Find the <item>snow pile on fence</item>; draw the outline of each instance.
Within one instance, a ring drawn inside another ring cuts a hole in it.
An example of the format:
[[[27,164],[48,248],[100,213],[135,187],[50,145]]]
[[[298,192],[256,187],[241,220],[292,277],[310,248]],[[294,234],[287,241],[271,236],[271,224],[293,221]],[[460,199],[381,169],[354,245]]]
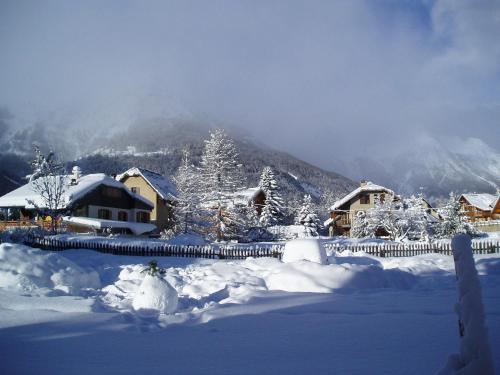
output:
[[[326,252],[324,247],[322,243],[317,239],[307,239],[297,239],[290,241],[285,244],[285,248],[282,257],[283,262],[287,263],[305,260],[321,264],[326,264],[327,260]]]
[[[50,253],[18,245],[0,244],[0,288],[43,295],[53,290],[61,291],[65,293],[78,295],[84,290],[90,288],[98,288],[101,286],[99,275],[94,270],[86,270],[66,258],[54,253]]]
[[[488,337],[488,332],[485,325],[485,316],[480,283],[472,254],[471,238],[467,235],[458,235],[453,238],[452,242],[457,278],[459,300],[455,307],[459,318],[460,342],[460,353],[451,355],[444,369],[439,373],[440,375],[457,374],[474,374],[493,375],[494,371]]]

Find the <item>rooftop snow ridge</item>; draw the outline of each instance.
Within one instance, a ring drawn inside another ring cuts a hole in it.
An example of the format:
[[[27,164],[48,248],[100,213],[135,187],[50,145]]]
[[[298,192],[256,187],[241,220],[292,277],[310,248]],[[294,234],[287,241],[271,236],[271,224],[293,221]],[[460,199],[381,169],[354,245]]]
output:
[[[499,197],[492,194],[484,193],[472,193],[470,194],[462,194],[462,197],[468,201],[471,205],[480,209],[484,211],[489,211],[493,209],[494,205]]]
[[[394,191],[380,185],[375,184],[370,181],[362,181],[359,187],[341,199],[335,202],[330,208],[331,212],[337,209],[341,206],[348,202],[359,194],[363,192],[378,192],[378,191],[387,193],[394,196]]]
[[[63,176],[68,185],[63,198],[63,208],[67,207],[91,191],[102,185],[119,188],[124,190],[134,199],[140,200],[152,208],[153,205],[150,201],[143,197],[130,191],[120,182],[102,173],[97,174],[90,174],[81,176],[77,184],[70,184],[71,179],[71,175],[67,175]],[[1,197],[0,198],[0,207],[16,207],[35,208],[28,200],[33,202],[39,207],[44,207],[44,201],[34,188],[33,182],[30,182]]]
[[[121,182],[125,177],[142,176],[148,183],[158,194],[163,199],[168,200],[177,199],[178,192],[172,182],[162,175],[156,172],[151,171],[145,168],[133,167],[122,173],[116,176],[116,180]]]

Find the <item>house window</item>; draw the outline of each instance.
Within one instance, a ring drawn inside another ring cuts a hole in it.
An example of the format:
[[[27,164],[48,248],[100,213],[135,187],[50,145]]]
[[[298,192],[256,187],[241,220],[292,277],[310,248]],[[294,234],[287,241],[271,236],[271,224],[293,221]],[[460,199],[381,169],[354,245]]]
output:
[[[140,194],[140,188],[138,187],[131,187],[131,191],[136,194]]]
[[[150,215],[148,212],[140,211],[136,213],[136,222],[145,223],[149,223],[150,221]]]
[[[128,221],[128,213],[125,211],[119,211],[118,214],[118,220],[121,221]]]
[[[107,209],[98,209],[98,218],[101,219],[110,220],[111,218],[111,211]]]
[[[361,195],[360,200],[360,204],[370,204],[370,196],[367,194],[363,195]]]

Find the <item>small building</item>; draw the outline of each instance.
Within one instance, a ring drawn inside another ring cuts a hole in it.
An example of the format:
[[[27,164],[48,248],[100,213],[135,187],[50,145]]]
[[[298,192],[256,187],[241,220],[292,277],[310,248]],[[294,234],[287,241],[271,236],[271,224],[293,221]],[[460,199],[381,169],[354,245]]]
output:
[[[265,192],[259,187],[253,187],[245,189],[236,191],[233,195],[234,199],[233,200],[236,205],[250,206],[254,206],[256,210],[259,217],[265,204],[266,198]]]
[[[479,193],[475,193],[471,194],[462,194],[459,199],[461,207],[461,211],[465,213],[471,223],[480,230],[485,232],[492,231],[500,231],[500,193],[495,194]]]
[[[375,207],[375,202],[377,198],[383,200],[388,199],[394,199],[395,195],[393,191],[385,187],[373,183],[369,181],[361,181],[359,187],[336,202],[330,208],[330,218],[325,221],[324,225],[329,228],[329,232],[330,236],[337,235],[350,235],[351,228],[353,219],[358,212],[367,210]]]
[[[116,176],[116,180],[122,183],[131,191],[145,198],[153,203],[153,209],[151,213],[151,222],[156,225],[159,230],[163,230],[168,228],[172,225],[173,213],[173,207],[177,198],[177,192],[173,183],[165,177],[155,172],[142,168],[134,167]]]
[[[97,174],[81,175],[79,167],[74,167],[72,175],[64,176],[63,180],[66,185],[61,200],[59,214],[67,225],[69,230],[80,232],[91,230],[98,232],[107,232],[137,234],[144,234],[152,231],[156,228],[150,221],[150,215],[154,205],[143,197],[128,190],[125,185],[104,174]],[[0,208],[6,209],[12,212],[17,212],[18,219],[27,226],[40,218],[39,211],[47,208],[44,200],[36,190],[32,181],[24,185],[0,198]],[[59,218],[50,218],[51,221]]]

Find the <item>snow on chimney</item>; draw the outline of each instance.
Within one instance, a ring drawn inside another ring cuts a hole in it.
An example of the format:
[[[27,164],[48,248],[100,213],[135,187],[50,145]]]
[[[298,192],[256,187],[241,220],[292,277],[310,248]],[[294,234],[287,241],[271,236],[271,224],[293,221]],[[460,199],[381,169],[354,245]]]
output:
[[[367,185],[367,181],[363,179],[363,180],[360,181],[360,187],[363,187]]]
[[[81,171],[80,167],[76,166],[75,165],[72,169],[71,184],[72,185],[77,185],[81,176]]]

